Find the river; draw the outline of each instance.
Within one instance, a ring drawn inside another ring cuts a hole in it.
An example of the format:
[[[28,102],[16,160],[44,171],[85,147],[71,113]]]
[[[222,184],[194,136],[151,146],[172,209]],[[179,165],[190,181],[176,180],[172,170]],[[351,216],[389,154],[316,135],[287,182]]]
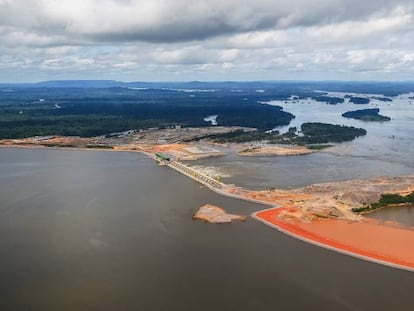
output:
[[[1,293],[0,310],[233,310],[411,310],[413,303],[414,274],[367,262],[319,248],[286,236],[249,218],[247,222],[228,225],[212,225],[191,220],[193,212],[206,203],[218,205],[233,213],[248,214],[264,207],[220,196],[166,167],[157,166],[153,161],[138,153],[125,153],[69,150],[0,148],[0,289]]]
[[[414,109],[413,100],[409,98],[414,94],[406,94],[392,98],[393,102],[384,102],[374,99],[367,105],[357,105],[350,103],[348,99],[343,104],[331,105],[310,99],[282,101],[271,101],[266,104],[281,106],[285,111],[290,112],[296,116],[289,125],[277,128],[280,132],[286,132],[290,126],[300,128],[301,124],[307,122],[320,122],[359,127],[367,129],[367,135],[350,142],[341,143],[324,151],[303,156],[245,157],[239,156],[229,148],[221,148],[227,155],[223,157],[198,160],[195,165],[207,167],[215,167],[222,173],[224,182],[234,184],[251,189],[260,189],[272,187],[283,188],[295,188],[315,183],[381,176],[390,176],[414,174]],[[379,108],[381,114],[391,117],[391,122],[366,122],[358,120],[345,118],[341,116],[343,112],[368,108]],[[330,96],[338,96],[343,97],[346,93],[330,93]]]

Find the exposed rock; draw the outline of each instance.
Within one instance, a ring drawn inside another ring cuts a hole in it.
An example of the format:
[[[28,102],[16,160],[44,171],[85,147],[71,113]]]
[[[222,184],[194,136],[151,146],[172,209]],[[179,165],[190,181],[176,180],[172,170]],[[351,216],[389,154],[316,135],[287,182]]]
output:
[[[234,220],[239,221],[246,221],[247,217],[238,215],[230,214],[226,213],[224,209],[208,204],[207,204],[203,206],[193,215],[193,219],[198,220],[202,220],[206,221],[210,223],[230,223]]]

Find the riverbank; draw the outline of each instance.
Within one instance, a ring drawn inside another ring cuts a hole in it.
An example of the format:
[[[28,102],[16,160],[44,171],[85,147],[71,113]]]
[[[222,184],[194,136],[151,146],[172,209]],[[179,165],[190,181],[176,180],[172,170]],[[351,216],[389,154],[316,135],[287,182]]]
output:
[[[0,140],[0,147],[7,147],[30,148],[54,148],[70,150],[92,150],[115,151],[136,151],[144,153],[147,155],[154,155],[157,153],[167,153],[169,156],[178,160],[187,161],[192,161],[204,158],[213,157],[217,157],[225,155],[223,152],[205,145],[196,143],[181,143],[159,144],[139,143],[117,144],[113,142],[105,140],[98,140],[101,138],[83,138],[73,137],[58,136],[54,137],[39,137],[11,140]]]

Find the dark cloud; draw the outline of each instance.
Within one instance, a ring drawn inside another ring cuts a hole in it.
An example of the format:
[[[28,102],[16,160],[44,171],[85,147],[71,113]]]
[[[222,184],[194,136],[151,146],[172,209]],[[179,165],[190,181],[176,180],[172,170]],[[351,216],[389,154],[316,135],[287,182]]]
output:
[[[105,42],[123,42],[136,41],[159,42],[179,42],[205,39],[222,35],[270,29],[283,29],[295,27],[303,27],[348,21],[365,19],[376,14],[385,14],[397,8],[409,11],[414,10],[411,1],[391,0],[362,1],[358,0],[250,0],[149,0],[143,1],[95,0],[14,0],[16,1],[0,0],[0,25],[25,32],[33,32],[39,35],[64,35],[70,40],[82,40]]]

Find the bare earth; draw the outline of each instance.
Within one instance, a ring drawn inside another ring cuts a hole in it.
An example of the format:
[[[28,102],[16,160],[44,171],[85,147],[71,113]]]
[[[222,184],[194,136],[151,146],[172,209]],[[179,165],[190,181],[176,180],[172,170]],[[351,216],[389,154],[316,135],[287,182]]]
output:
[[[368,179],[359,179],[346,181],[315,184],[302,188],[290,190],[279,190],[281,189],[258,191],[252,191],[240,190],[241,195],[251,198],[268,202],[272,202],[276,205],[291,207],[296,209],[296,217],[304,221],[310,221],[319,218],[332,218],[354,220],[362,219],[362,215],[357,215],[352,212],[352,208],[357,208],[367,204],[377,202],[383,193],[397,193],[401,195],[406,195],[414,191],[414,176],[401,176],[397,177],[379,177]]]
[[[242,156],[280,156],[301,155],[305,155],[313,152],[313,151],[303,146],[293,146],[287,145],[285,146],[262,146],[248,147],[239,151],[238,154]]]

